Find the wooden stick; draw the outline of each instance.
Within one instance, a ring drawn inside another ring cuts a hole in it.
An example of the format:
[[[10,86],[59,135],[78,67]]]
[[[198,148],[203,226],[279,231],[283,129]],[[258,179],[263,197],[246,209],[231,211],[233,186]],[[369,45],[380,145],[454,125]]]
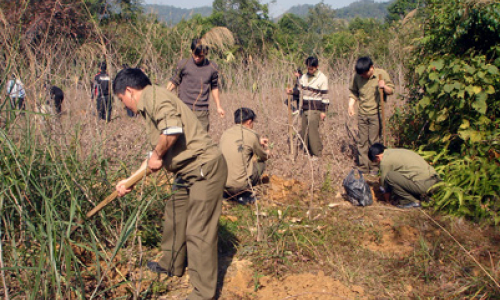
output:
[[[381,115],[381,122],[382,130],[383,142],[384,146],[388,146],[386,144],[386,134],[385,119],[384,100],[384,89],[382,88],[379,89],[380,99]],[[379,81],[383,80],[382,79],[382,75],[380,73],[379,75]]]
[[[290,147],[290,154],[293,160],[294,156],[294,145],[293,134],[293,130],[292,125],[293,127],[292,110],[292,106],[291,102],[293,98],[292,99],[292,95],[288,95],[288,102],[287,100],[288,108],[288,131]],[[290,89],[290,83],[288,86],[288,89]]]
[[[142,179],[152,173],[150,169],[146,167],[145,169],[141,170],[134,175],[128,178],[126,182],[125,181],[125,186],[127,189],[133,186]],[[95,207],[95,208],[88,212],[86,215],[87,218],[90,218],[115,199],[118,195],[116,190],[112,193]]]

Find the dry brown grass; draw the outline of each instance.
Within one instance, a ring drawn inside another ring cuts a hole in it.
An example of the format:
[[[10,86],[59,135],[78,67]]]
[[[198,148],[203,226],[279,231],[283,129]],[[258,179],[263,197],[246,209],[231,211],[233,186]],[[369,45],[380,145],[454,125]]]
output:
[[[348,81],[352,73],[340,73],[325,68],[321,70],[330,76],[331,103],[329,116],[321,128],[324,145],[324,155],[320,161],[311,163],[304,154],[294,158],[290,156],[286,133],[287,109],[283,102],[285,95],[283,91],[289,77],[287,65],[262,61],[249,66],[244,70],[229,68],[223,69],[229,89],[222,93],[221,100],[228,115],[223,118],[217,116],[212,105],[210,134],[216,142],[224,130],[233,125],[232,112],[242,106],[253,108],[259,114],[255,130],[269,138],[276,156],[268,164],[268,174],[287,180],[297,180],[304,184],[302,188],[290,193],[294,184],[283,183],[280,187],[270,185],[259,187],[260,222],[267,245],[255,244],[257,223],[250,207],[227,207],[224,215],[237,217],[224,221],[226,225],[234,221],[241,228],[234,232],[239,240],[237,257],[249,259],[256,264],[254,271],[260,274],[282,277],[292,274],[321,271],[348,286],[361,286],[369,298],[413,298],[417,297],[460,298],[468,294],[466,290],[477,291],[484,286],[491,298],[492,285],[488,280],[463,252],[422,214],[417,211],[405,212],[382,203],[363,209],[351,207],[338,195],[342,192],[341,181],[354,165],[353,141],[346,132],[346,122],[355,130],[357,122],[347,116]],[[82,135],[82,143],[101,143],[104,155],[125,161],[131,167],[141,159],[135,154],[144,152],[145,139],[140,119],[126,117],[124,110],[117,108],[114,121],[108,124],[85,117],[85,131]],[[482,245],[474,253],[498,277],[496,242],[498,234],[487,229],[477,232],[473,225],[462,221],[441,219],[442,223],[470,250]],[[69,109],[90,115],[94,104],[81,96]],[[171,293],[185,294],[188,288],[183,284],[171,286]],[[223,288],[220,299],[233,299]],[[274,197],[273,188],[286,197]],[[326,180],[331,189],[322,192]],[[282,211],[285,218],[280,220],[278,210]],[[392,97],[390,103],[402,105]],[[396,80],[397,93],[402,84]],[[258,299],[258,293],[247,299]],[[248,246],[257,253],[247,252]],[[124,128],[128,134],[118,133]],[[299,129],[296,122],[293,129]],[[330,208],[331,203],[339,204]]]
[[[234,46],[235,40],[233,34],[230,30],[225,27],[214,27],[206,33],[202,38],[202,44],[207,46],[211,48],[222,52],[231,47]]]

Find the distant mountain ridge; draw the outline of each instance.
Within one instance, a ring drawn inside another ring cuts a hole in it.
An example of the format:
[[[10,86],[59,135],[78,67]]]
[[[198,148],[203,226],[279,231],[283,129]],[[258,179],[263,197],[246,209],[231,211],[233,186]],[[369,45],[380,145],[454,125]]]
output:
[[[388,0],[388,2],[382,2],[378,3],[373,0],[359,0],[343,8],[335,9],[336,13],[336,18],[349,20],[357,17],[364,18],[373,18],[383,20],[388,14],[387,7],[392,4],[395,0]],[[149,13],[153,12],[158,15],[158,19],[170,25],[174,25],[178,23],[183,19],[188,20],[194,15],[199,14],[204,17],[210,16],[212,12],[212,7],[208,6],[186,9],[180,8],[170,5],[147,4],[143,4],[144,12]],[[301,17],[305,17],[314,5],[306,4],[293,6],[284,13],[292,13]],[[282,16],[278,16],[275,20],[279,20]]]
[[[169,5],[147,4],[143,4],[144,13],[153,13],[158,15],[158,20],[166,23],[170,25],[174,25],[178,23],[183,19],[188,20],[194,15],[199,14],[204,17],[210,16],[212,12],[212,7],[208,6],[200,7],[189,9],[184,9]]]
[[[361,0],[353,3],[346,7],[336,10],[336,17],[343,19],[353,19],[357,17],[364,18],[372,18],[382,20],[389,14],[387,8],[396,0],[389,0],[386,2],[374,2],[374,0]]]
[[[346,7],[338,9],[335,9],[336,13],[336,18],[349,20],[357,17],[364,18],[373,18],[383,20],[388,14],[387,8],[396,0],[389,0],[386,2],[382,2],[378,3],[373,0],[360,0],[350,4]],[[310,8],[314,7],[314,5],[306,4],[301,5],[297,5],[292,7],[283,14],[292,13],[301,17],[305,17],[308,13]]]

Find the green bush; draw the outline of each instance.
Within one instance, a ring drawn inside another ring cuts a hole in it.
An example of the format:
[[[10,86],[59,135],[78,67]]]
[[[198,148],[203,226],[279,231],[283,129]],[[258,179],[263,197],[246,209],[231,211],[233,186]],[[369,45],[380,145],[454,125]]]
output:
[[[400,137],[399,144],[403,146],[416,147],[433,151],[427,153],[444,180],[432,204],[436,209],[478,220],[484,219],[491,220],[497,225],[500,221],[498,213],[500,185],[500,163],[498,159],[500,152],[500,53],[500,3],[493,1],[468,1],[452,0],[448,1],[428,0],[420,15],[425,18],[423,36],[416,42],[413,54],[409,59],[408,88],[409,92],[408,107],[403,111],[397,110],[393,117],[393,125]]]
[[[436,165],[435,169],[444,181],[438,184],[439,189],[434,196],[435,201],[429,204],[437,210],[443,211],[454,215],[466,217],[476,221],[485,220],[496,225],[500,224],[500,158],[490,157],[474,157],[466,156],[460,159],[455,155],[449,155],[446,148],[439,152],[433,151],[421,152],[426,158]]]

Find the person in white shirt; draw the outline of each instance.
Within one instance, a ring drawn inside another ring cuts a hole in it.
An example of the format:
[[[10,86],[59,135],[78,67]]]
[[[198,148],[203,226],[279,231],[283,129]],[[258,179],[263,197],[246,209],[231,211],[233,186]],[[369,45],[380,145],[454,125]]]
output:
[[[14,75],[13,73],[11,78],[7,83],[6,88],[6,92],[10,99],[11,109],[15,109],[24,110],[25,108],[25,101],[24,103],[26,93],[25,90],[24,85],[21,81],[21,80],[17,78],[15,74]]]

